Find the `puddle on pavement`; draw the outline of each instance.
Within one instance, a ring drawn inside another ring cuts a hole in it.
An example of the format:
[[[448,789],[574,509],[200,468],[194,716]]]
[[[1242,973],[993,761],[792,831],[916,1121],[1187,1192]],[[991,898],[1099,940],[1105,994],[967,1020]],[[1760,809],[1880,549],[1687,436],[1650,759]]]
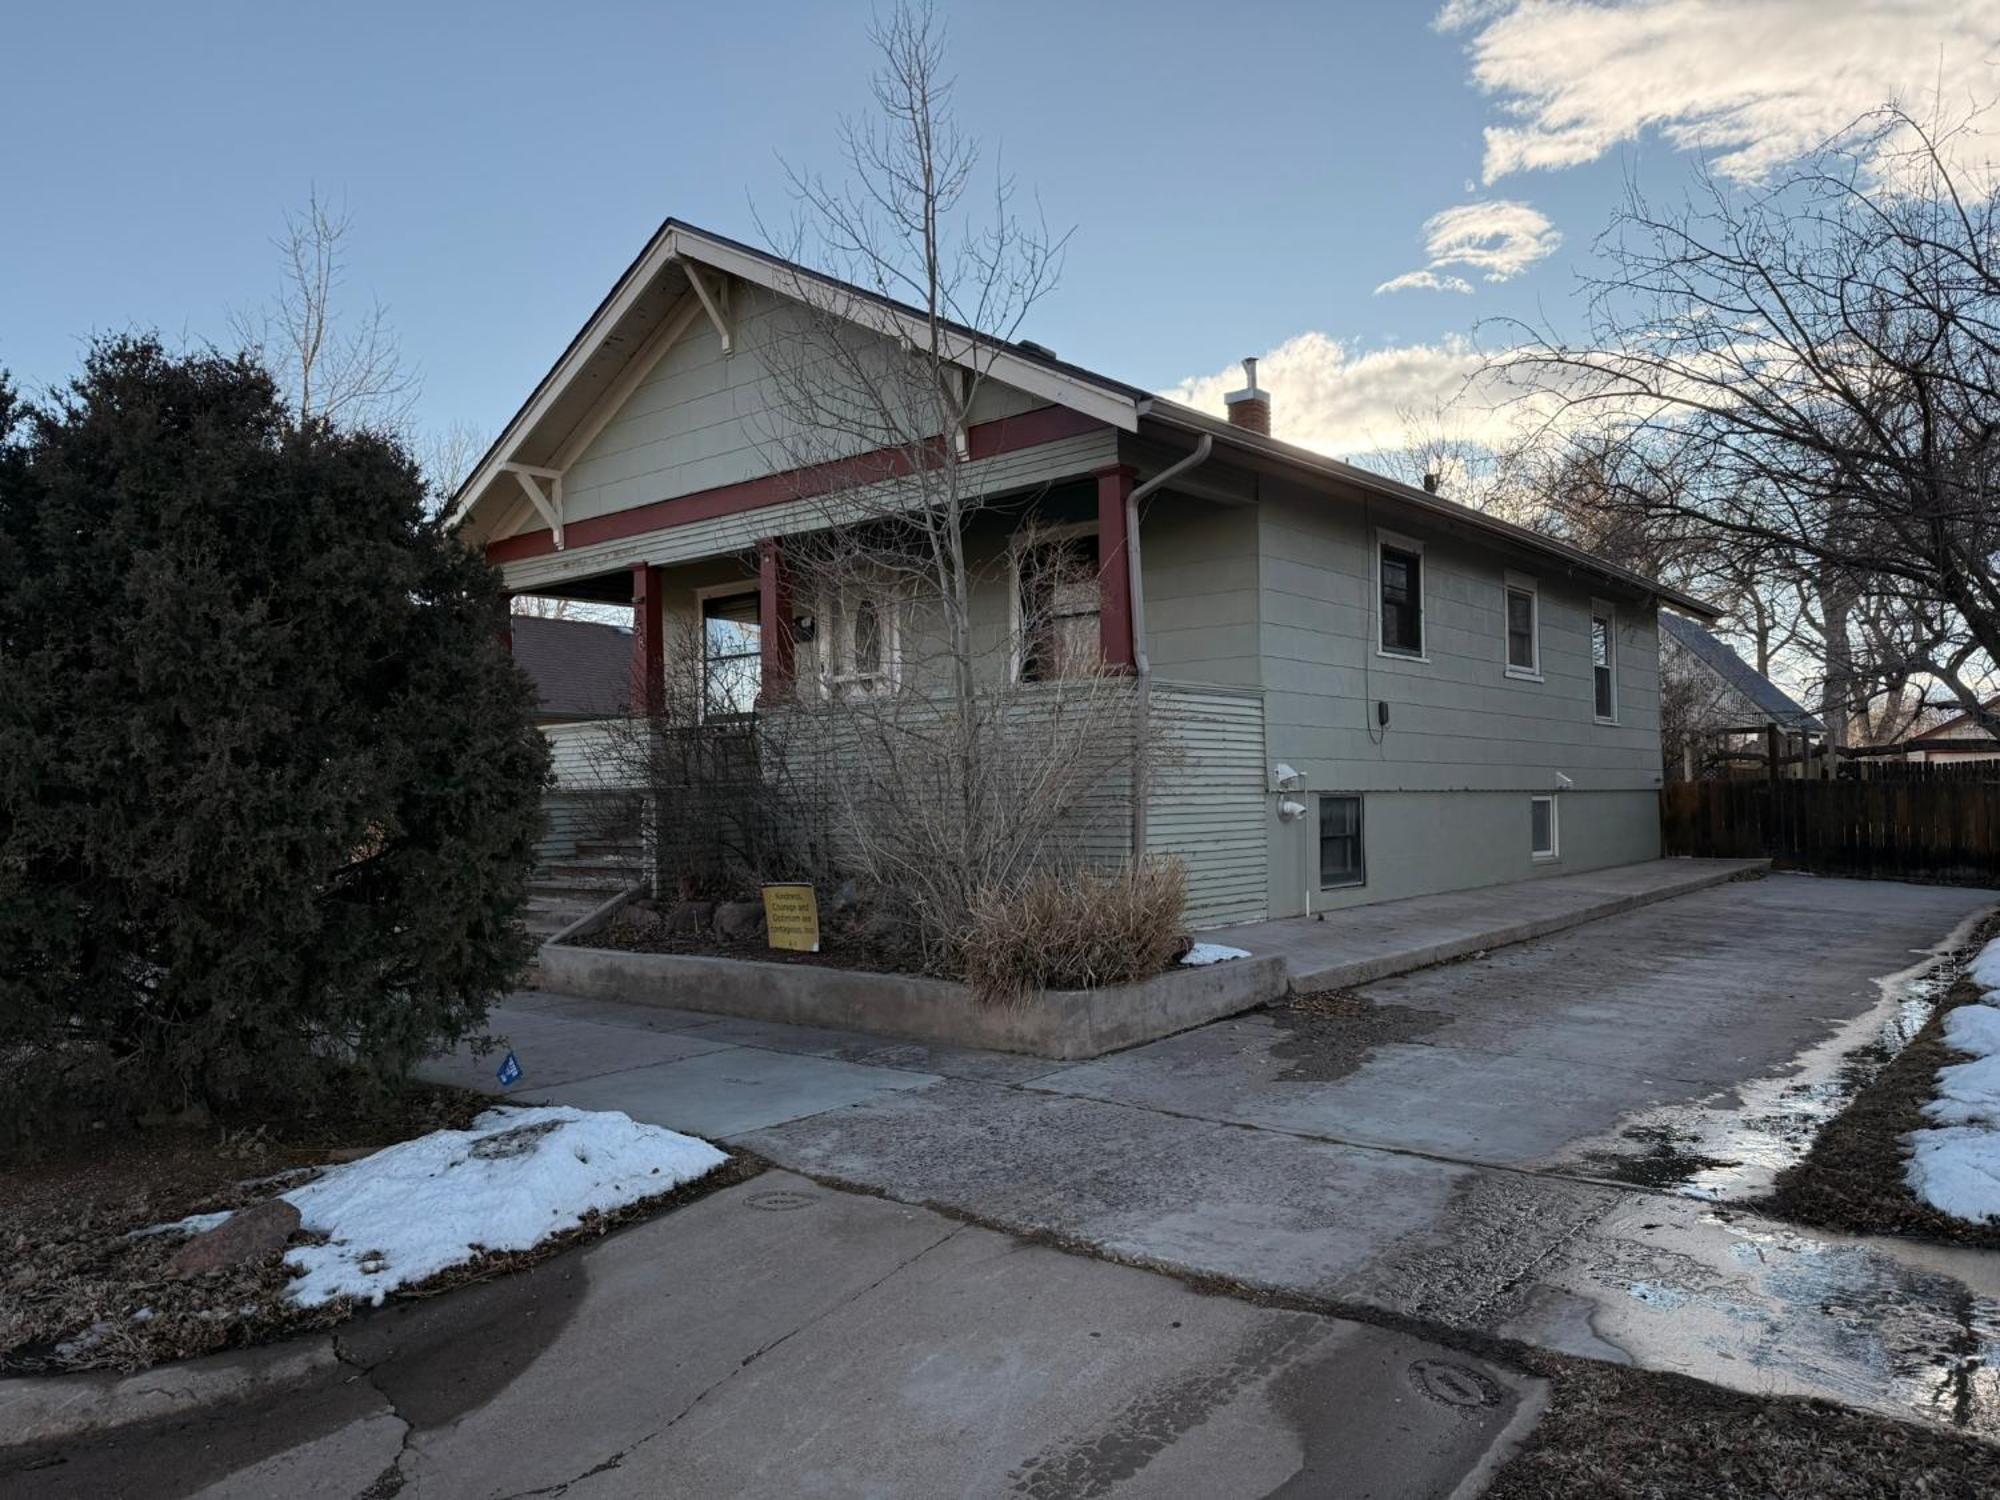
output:
[[[1546,1277],[1557,1293],[1588,1309],[1586,1319],[1569,1318],[1568,1344],[1559,1341],[1545,1302],[1498,1331],[1601,1357],[1605,1350],[1572,1347],[1583,1327],[1615,1353],[1651,1368],[1676,1370],[1740,1389],[1772,1394],[1813,1395],[1993,1437],[2000,1426],[2000,1290],[1988,1258],[1973,1252],[1810,1232],[1690,1204],[1626,1209],[1585,1237]]]
[[[1967,940],[1977,914],[1907,968],[1875,980],[1881,995],[1874,1006],[1798,1056],[1780,1073],[1750,1081],[1699,1103],[1667,1106],[1638,1113],[1612,1137],[1583,1148],[1572,1166],[1596,1177],[1719,1202],[1758,1198],[1771,1192],[1778,1174],[1803,1159],[1820,1132],[1919,1032],[1973,956]]]
[[[1269,1055],[1288,1064],[1278,1081],[1329,1082],[1348,1076],[1365,1063],[1377,1048],[1429,1034],[1454,1020],[1446,1013],[1390,1004],[1376,1004],[1350,991],[1334,990],[1297,995],[1269,1012],[1287,1037],[1271,1047]]]

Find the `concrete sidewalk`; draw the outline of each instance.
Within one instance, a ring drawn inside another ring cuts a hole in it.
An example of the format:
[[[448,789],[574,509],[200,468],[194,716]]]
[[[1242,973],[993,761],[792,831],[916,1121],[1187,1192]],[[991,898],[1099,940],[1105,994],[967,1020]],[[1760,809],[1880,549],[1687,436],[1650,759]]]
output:
[[[1213,935],[1215,939],[1263,955],[1283,956],[1295,989],[1308,992],[1347,988],[1512,944],[1533,940],[1591,921],[1700,890],[1769,868],[1769,859],[1730,860],[1676,858],[1412,898],[1233,927]]]
[[[925,1500],[935,1496],[1453,1495],[1501,1462],[1541,1409],[1544,1386],[1503,1366],[1401,1333],[1194,1292],[1159,1275],[1037,1247],[921,1209],[836,1191],[774,1171],[534,1269],[434,1300],[400,1305],[342,1326],[316,1380],[198,1417],[50,1448],[0,1453],[0,1490],[34,1499],[201,1495],[206,1500],[343,1497],[870,1495]]]

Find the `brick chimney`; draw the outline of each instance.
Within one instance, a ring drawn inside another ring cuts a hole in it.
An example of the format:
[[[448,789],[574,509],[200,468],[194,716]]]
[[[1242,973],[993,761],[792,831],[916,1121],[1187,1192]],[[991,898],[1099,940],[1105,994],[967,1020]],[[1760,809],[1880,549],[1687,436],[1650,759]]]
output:
[[[1256,374],[1257,358],[1245,358],[1242,362],[1246,379],[1246,388],[1225,395],[1228,420],[1232,424],[1266,436],[1270,435],[1271,406],[1269,394],[1257,386]]]

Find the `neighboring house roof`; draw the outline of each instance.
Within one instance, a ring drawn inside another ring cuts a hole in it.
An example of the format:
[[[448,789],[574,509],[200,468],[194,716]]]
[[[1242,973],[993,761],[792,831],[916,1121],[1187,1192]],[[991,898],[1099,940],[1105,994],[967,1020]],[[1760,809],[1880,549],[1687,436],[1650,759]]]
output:
[[[927,316],[918,308],[669,217],[659,227],[451,499],[448,522],[457,526],[510,473],[561,538],[560,474],[598,430],[587,408],[622,401],[663,350],[694,320],[706,315],[728,339],[726,314],[697,266],[797,298],[808,292],[837,298],[840,315],[889,337],[927,338]],[[966,359],[995,380],[1133,434],[1144,422],[1188,433],[1307,473],[1334,479],[1645,594],[1706,620],[1719,614],[1710,604],[1562,542],[1420,489],[1295,445],[1268,437],[1063,360],[1035,343],[1000,340],[949,321],[945,325],[947,356],[956,357],[950,341],[963,341]],[[667,301],[654,294],[664,271],[677,264],[688,277],[687,292]]]
[[[1932,727],[1909,737],[1910,742],[1948,740],[1960,743],[1980,744],[1992,742],[1993,736],[1981,726],[1974,723],[1969,713],[1960,712]],[[2000,697],[1986,701],[1988,711],[2000,708]]]
[[[632,632],[624,627],[587,621],[517,615],[510,620],[514,657],[535,683],[540,698],[538,718],[595,718],[620,714],[627,706],[632,665]]]
[[[1792,732],[1825,733],[1825,724],[1737,654],[1732,648],[1692,619],[1664,610],[1658,618],[1663,632],[1744,699],[1772,725]]]

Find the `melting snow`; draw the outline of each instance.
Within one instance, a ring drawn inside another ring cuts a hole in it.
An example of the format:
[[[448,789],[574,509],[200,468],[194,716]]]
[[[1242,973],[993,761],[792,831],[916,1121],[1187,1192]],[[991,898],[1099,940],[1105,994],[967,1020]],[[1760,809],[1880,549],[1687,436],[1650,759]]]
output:
[[[1959,1007],[1946,1016],[1942,1035],[1949,1047],[1971,1056],[1969,1061],[1942,1066],[1937,1072],[1937,1096],[1922,1111],[1936,1125],[1913,1132],[1906,1180],[1922,1200],[1947,1213],[1968,1220],[2000,1219],[2000,938],[1983,947],[1966,972],[1982,990],[1982,1002]]]
[[[1247,950],[1206,942],[1198,942],[1179,960],[1182,966],[1204,966],[1230,960],[1249,958],[1251,954]]]
[[[728,1159],[703,1140],[633,1121],[621,1112],[549,1107],[488,1109],[466,1131],[440,1130],[386,1148],[279,1195],[299,1209],[303,1230],[326,1236],[325,1243],[294,1246],[285,1259],[296,1274],[287,1291],[295,1301],[312,1307],[346,1295],[379,1305],[389,1293],[490,1252],[526,1250],[581,1223],[588,1213],[619,1209],[703,1176]],[[159,1229],[206,1230],[227,1215],[200,1215]]]

